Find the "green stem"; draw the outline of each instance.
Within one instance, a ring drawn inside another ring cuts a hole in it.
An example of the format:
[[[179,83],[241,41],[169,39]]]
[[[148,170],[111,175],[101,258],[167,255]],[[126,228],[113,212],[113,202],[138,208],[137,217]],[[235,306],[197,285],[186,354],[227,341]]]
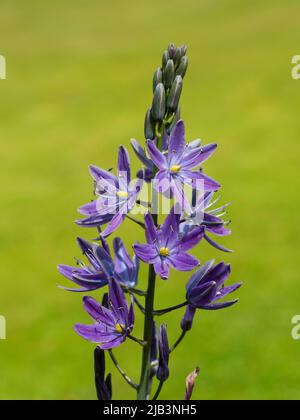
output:
[[[184,338],[186,334],[186,331],[182,331],[181,335],[179,337],[173,345],[169,350],[169,353],[173,352],[176,348],[181,342]]]
[[[153,265],[150,265],[149,269],[148,282],[148,286],[146,299],[145,306],[144,329],[144,340],[146,344],[143,348],[142,363],[140,384],[138,389],[137,398],[139,400],[146,400],[149,394],[149,390],[151,383],[150,372],[151,374],[151,362],[150,358],[151,352],[151,347],[153,332],[153,310],[155,290],[155,286],[156,276]]]
[[[153,311],[153,315],[156,316],[160,316],[168,313],[177,309],[179,309],[187,305],[189,303],[186,301],[182,303],[171,307],[159,310],[157,310]]]
[[[147,294],[145,300],[144,329],[144,337],[145,345],[143,349],[142,359],[141,376],[137,394],[137,400],[145,400],[149,399],[152,384],[151,369],[151,350],[153,334],[154,317],[153,313],[155,292],[156,274],[153,265],[149,265]],[[152,190],[152,198],[151,207],[152,215],[155,226],[158,226],[158,194],[153,187]],[[161,151],[162,145],[162,139],[165,127],[162,123],[161,126],[156,125],[157,146]],[[157,169],[154,165],[153,173],[153,177],[156,175]]]
[[[134,382],[126,373],[120,366],[111,349],[108,351],[112,361],[117,369],[121,375],[129,385],[135,389],[139,388],[138,387],[138,385],[134,383]]]
[[[160,381],[156,392],[152,400],[155,401],[156,401],[162,389],[164,382],[162,381]]]

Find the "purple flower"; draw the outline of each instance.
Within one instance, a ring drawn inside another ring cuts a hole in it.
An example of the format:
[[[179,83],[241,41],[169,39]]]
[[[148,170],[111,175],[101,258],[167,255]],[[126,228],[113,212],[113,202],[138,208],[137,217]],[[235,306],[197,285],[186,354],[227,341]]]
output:
[[[135,205],[139,193],[142,185],[141,179],[131,186],[131,176],[129,155],[125,147],[120,146],[118,160],[118,173],[116,177],[111,173],[95,166],[91,165],[90,170],[92,176],[95,182],[95,192],[100,198],[79,208],[80,213],[89,217],[82,220],[76,220],[77,224],[88,227],[100,226],[109,223],[102,233],[102,237],[107,237],[118,228],[125,218],[127,213],[131,211]]]
[[[169,361],[169,347],[167,335],[166,325],[162,324],[160,327],[159,332],[159,360],[158,369],[156,375],[158,380],[162,382],[166,381],[168,379],[169,375],[169,369],[168,365]]]
[[[78,267],[75,267],[67,265],[58,265],[58,269],[61,274],[79,286],[79,288],[68,288],[60,286],[62,288],[69,291],[82,292],[86,292],[95,290],[105,286],[108,282],[108,275],[105,264],[105,260],[109,259],[110,257],[107,250],[98,245],[89,243],[89,242],[81,238],[77,238],[77,242],[83,253],[87,258],[91,265],[89,266],[78,260]]]
[[[226,213],[226,209],[229,204],[227,204],[218,208],[212,209],[211,208],[219,199],[219,197],[213,201],[212,200],[214,193],[212,192],[205,193],[204,195],[199,195],[196,190],[193,190],[193,195],[191,211],[184,219],[184,222],[180,226],[180,231],[187,233],[196,226],[203,226],[205,230],[204,237],[211,245],[220,250],[226,252],[230,252],[232,251],[220,245],[210,238],[206,233],[211,233],[218,236],[227,236],[231,234],[231,231],[225,227],[226,222],[221,217]]]
[[[75,327],[76,332],[82,337],[90,342],[97,343],[100,348],[104,350],[113,348],[124,342],[126,338],[132,331],[134,323],[134,319],[133,302],[129,308],[123,292],[118,282],[113,279],[109,279],[109,291],[108,308],[98,303],[94,298],[86,296],[83,298],[84,310],[97,322],[91,325],[76,324]]]
[[[179,204],[186,209],[190,209],[190,205],[184,194],[183,185],[192,185],[194,181],[197,181],[197,185],[201,183],[201,187],[206,191],[215,191],[220,188],[220,184],[215,181],[211,178],[205,175],[200,171],[193,171],[193,169],[203,163],[216,150],[217,144],[211,144],[204,147],[188,147],[185,142],[185,130],[183,121],[180,119],[173,129],[170,136],[168,153],[166,154],[160,151],[156,146],[153,141],[147,141],[147,150],[158,171],[155,177],[156,188],[161,192],[165,192],[168,187],[171,191],[171,193],[175,195]]]
[[[221,299],[232,293],[241,287],[242,283],[238,283],[231,286],[224,287],[224,284],[230,274],[230,265],[223,264],[223,262],[213,266],[214,261],[209,261],[197,270],[192,276],[186,286],[187,293],[186,294],[186,298],[190,305],[194,306],[196,308],[207,310],[216,310],[229,307],[236,303],[238,299],[225,302],[217,302]]]
[[[186,252],[199,243],[203,236],[203,228],[199,227],[194,229],[185,235],[181,235],[179,231],[180,214],[176,214],[174,206],[170,213],[159,228],[155,227],[151,214],[147,213],[145,216],[145,223],[147,244],[143,244],[135,243],[134,250],[136,254],[143,262],[154,265],[155,272],[163,279],[167,279],[169,275],[169,268],[171,266],[180,271],[190,271],[199,265],[199,261],[194,257],[190,255]]]
[[[113,277],[121,283],[128,287],[133,287],[137,284],[139,271],[139,260],[135,254],[132,260],[131,260],[122,240],[119,237],[114,239],[113,244],[115,255],[115,260],[112,259],[109,248],[105,240],[102,239],[103,247],[80,238],[77,241],[81,249],[90,262],[91,266],[88,266],[79,261],[79,267],[74,267],[66,265],[58,265],[59,272],[74,283],[80,286],[80,288],[73,289],[62,287],[66,290],[84,292],[96,290],[106,285],[109,279]]]
[[[111,374],[108,374],[105,379],[105,354],[103,350],[96,346],[94,353],[94,364],[95,378],[95,382],[98,400],[111,400],[112,394]]]

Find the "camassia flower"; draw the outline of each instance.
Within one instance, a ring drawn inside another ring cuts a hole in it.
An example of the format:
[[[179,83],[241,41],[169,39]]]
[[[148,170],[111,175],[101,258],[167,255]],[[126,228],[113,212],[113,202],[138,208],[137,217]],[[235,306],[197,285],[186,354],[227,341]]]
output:
[[[135,254],[131,260],[122,240],[119,238],[114,238],[113,245],[115,256],[114,261],[111,256],[109,247],[104,239],[102,239],[103,246],[89,242],[79,237],[77,241],[82,251],[89,261],[91,265],[89,266],[79,261],[79,266],[75,267],[66,265],[58,265],[59,272],[67,278],[77,284],[81,288],[63,288],[70,291],[76,291],[83,292],[92,291],[101,288],[107,284],[109,279],[113,277],[123,284],[128,287],[133,287],[137,284],[139,269],[139,260]]]
[[[155,179],[154,187],[161,192],[165,192],[168,187],[173,195],[174,194],[179,204],[186,209],[190,209],[190,205],[184,193],[184,185],[191,186],[196,179],[198,185],[205,191],[215,191],[220,188],[220,184],[200,171],[193,171],[193,168],[198,167],[207,159],[208,159],[215,150],[218,145],[212,144],[202,147],[189,148],[185,141],[185,128],[182,120],[177,122],[170,135],[168,150],[167,154],[160,151],[156,146],[153,141],[147,141],[147,150],[153,162],[158,169]]]
[[[193,229],[196,226],[203,226],[205,230],[204,239],[213,246],[219,250],[226,252],[231,252],[230,250],[222,246],[213,240],[208,234],[209,233],[222,237],[230,235],[231,231],[225,226],[226,222],[221,217],[226,213],[226,209],[229,204],[224,205],[217,208],[211,208],[219,199],[219,197],[212,201],[215,192],[206,192],[204,195],[199,193],[195,188],[193,191],[193,196],[191,210],[186,217],[183,214],[182,222],[180,226],[180,230],[186,233]]]
[[[231,286],[224,287],[224,284],[230,274],[230,264],[227,265],[222,262],[214,266],[214,260],[208,262],[198,269],[192,276],[186,286],[186,298],[189,304],[197,308],[207,310],[217,310],[229,307],[236,303],[238,299],[225,302],[218,302],[241,287],[242,283],[238,283]]]
[[[94,298],[87,296],[83,297],[84,310],[97,322],[91,325],[76,324],[75,327],[76,332],[82,337],[90,342],[97,343],[102,350],[111,349],[118,346],[125,341],[126,337],[132,332],[134,324],[134,317],[133,302],[129,309],[126,299],[119,283],[113,279],[109,279],[109,289],[108,308],[98,303]]]
[[[174,206],[161,226],[157,228],[154,224],[153,219],[150,213],[145,214],[145,223],[147,244],[143,244],[135,243],[134,250],[136,254],[143,262],[154,265],[155,272],[163,279],[168,279],[170,266],[179,271],[190,271],[199,265],[199,261],[194,257],[186,253],[198,244],[203,237],[203,227],[195,228],[186,235],[181,235],[179,231],[180,215],[175,210]]]
[[[132,210],[135,205],[137,198],[142,186],[142,180],[138,180],[132,185],[131,179],[130,162],[128,153],[125,147],[120,146],[118,156],[118,172],[116,176],[109,172],[92,165],[90,167],[90,172],[95,182],[95,193],[100,197],[96,200],[80,207],[78,212],[89,217],[81,220],[75,222],[81,226],[89,227],[100,226],[109,223],[102,233],[102,237],[107,237],[118,228],[125,218],[128,213]]]

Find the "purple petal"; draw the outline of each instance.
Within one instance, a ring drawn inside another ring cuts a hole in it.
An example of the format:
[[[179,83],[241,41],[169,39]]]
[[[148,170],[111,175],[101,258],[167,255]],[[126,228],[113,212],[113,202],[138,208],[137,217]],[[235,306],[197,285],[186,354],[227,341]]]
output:
[[[138,158],[146,167],[147,168],[151,170],[151,174],[152,173],[153,165],[152,161],[148,158],[144,150],[135,139],[132,139],[131,142],[132,147],[135,153]]]
[[[154,265],[154,269],[157,275],[158,275],[164,280],[168,279],[169,275],[169,267],[168,260],[166,259],[161,259],[161,258],[155,262]]]
[[[137,243],[133,246],[135,254],[144,262],[149,264],[153,264],[156,260],[158,257],[158,253],[156,248],[150,244],[141,244]]]
[[[102,306],[93,298],[89,296],[85,296],[83,299],[83,303],[85,311],[96,321],[112,327],[114,328],[116,323],[114,318],[111,312],[106,308]]]
[[[128,307],[126,299],[124,295],[124,293],[120,285],[116,280],[112,278],[109,282],[109,297],[112,309],[112,310],[119,320],[124,324],[126,324],[126,320],[128,319]]]
[[[147,149],[150,156],[152,160],[157,167],[162,170],[165,169],[165,171],[168,167],[167,161],[165,156],[161,153],[152,141],[148,140],[147,143]]]
[[[194,257],[184,252],[180,252],[179,254],[173,255],[170,256],[169,259],[175,269],[181,271],[190,271],[192,270],[199,265],[199,261]]]
[[[225,287],[219,290],[215,297],[213,301],[214,302],[218,300],[222,299],[228,295],[234,292],[239,289],[242,285],[242,283],[237,283],[237,284],[230,286]]]
[[[218,310],[230,307],[239,301],[239,299],[236,299],[236,300],[225,302],[220,303],[216,304],[206,305],[201,305],[201,309],[208,310]]]
[[[185,235],[181,240],[180,245],[182,250],[184,251],[188,251],[193,248],[201,241],[204,236],[204,231],[203,227],[197,227],[199,228],[194,228],[191,232]]]
[[[169,143],[169,147],[168,158],[169,163],[172,162],[180,161],[185,147],[185,131],[184,122],[181,120],[177,122],[170,135]]]
[[[149,213],[147,213],[144,218],[146,229],[146,238],[148,243],[150,243],[150,244],[155,242],[157,236],[157,232],[153,219],[152,215]]]
[[[91,202],[81,206],[82,207],[79,207],[78,211],[80,214],[88,216],[93,214],[97,212],[97,200]]]
[[[119,276],[121,280],[124,284],[127,284],[131,282],[131,277],[133,270],[133,264],[127,251],[122,240],[119,238],[115,238],[113,243],[115,254],[115,271]]]
[[[118,180],[117,179],[113,174],[98,167],[93,165],[90,165],[89,169],[92,176],[96,182],[101,181],[99,180],[103,179],[107,180],[110,184],[115,185],[117,185]]]
[[[197,166],[198,166],[208,159],[215,151],[217,147],[217,144],[210,144],[203,147],[199,148],[199,153],[197,156],[194,152],[194,157],[193,154],[187,155],[184,159],[182,163],[185,168],[187,169],[191,169]],[[194,158],[194,163],[192,159],[192,158]]]
[[[210,270],[214,263],[214,260],[210,260],[201,266],[191,277],[186,286],[186,290],[188,291],[195,287],[201,280],[209,270]]]
[[[187,180],[192,180],[192,179],[196,180],[196,184],[197,189],[204,190],[209,192],[216,191],[220,189],[221,185],[210,177],[206,175],[199,171],[195,172],[186,170],[188,171],[182,171]],[[198,181],[200,185],[197,185]]]
[[[98,324],[90,325],[76,324],[74,327],[76,332],[82,337],[87,340],[91,342],[99,344],[99,347],[102,348],[102,343],[109,344],[109,343],[114,342],[115,339],[119,339],[120,335],[121,334],[116,331],[116,333],[105,333]],[[108,347],[106,348],[110,348],[112,347]]]
[[[131,178],[130,167],[130,162],[129,155],[126,148],[124,146],[120,146],[118,156],[118,176],[119,180],[121,178],[125,179],[125,185],[129,186]]]
[[[205,234],[204,237],[207,242],[214,247],[219,250],[224,252],[228,252],[229,253],[233,251],[220,245],[214,241]]]
[[[103,238],[104,237],[107,237],[113,233],[121,224],[124,220],[127,214],[119,213],[114,216],[109,224],[102,233]]]

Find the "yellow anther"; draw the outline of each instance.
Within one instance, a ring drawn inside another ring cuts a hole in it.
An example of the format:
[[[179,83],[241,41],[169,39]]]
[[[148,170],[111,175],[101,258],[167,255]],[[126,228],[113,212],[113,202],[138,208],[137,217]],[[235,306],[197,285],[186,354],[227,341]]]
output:
[[[123,324],[117,323],[115,326],[116,331],[120,333],[121,333],[125,330],[125,326]]]
[[[159,251],[160,255],[164,257],[169,256],[169,249],[165,247],[161,247]]]
[[[178,173],[181,169],[181,166],[179,165],[174,165],[170,167],[170,172],[174,173]]]
[[[128,197],[128,193],[125,191],[118,191],[117,194],[120,198],[127,198]]]

